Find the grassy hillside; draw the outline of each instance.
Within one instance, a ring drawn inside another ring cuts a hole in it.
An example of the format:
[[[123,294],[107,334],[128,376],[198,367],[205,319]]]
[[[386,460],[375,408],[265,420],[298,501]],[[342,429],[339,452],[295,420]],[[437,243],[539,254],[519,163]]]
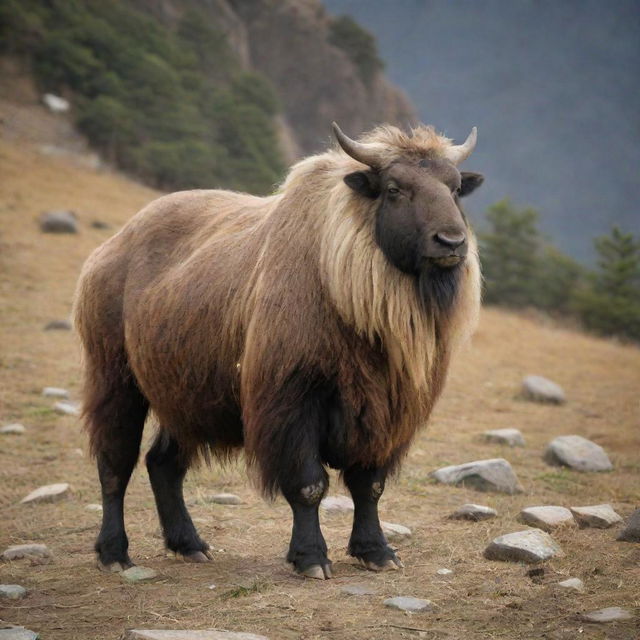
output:
[[[128,494],[126,515],[133,559],[160,572],[160,581],[134,586],[96,570],[92,547],[100,516],[84,507],[100,500],[95,467],[83,452],[87,443],[76,418],[56,415],[40,390],[47,385],[67,387],[78,398],[80,365],[76,339],[71,332],[43,332],[45,321],[68,316],[78,270],[87,255],[157,193],[116,175],[75,168],[24,147],[0,141],[0,346],[0,424],[21,421],[28,430],[23,436],[0,436],[0,547],[28,542],[46,543],[55,554],[51,564],[31,564],[25,560],[0,564],[0,582],[22,584],[30,591],[24,600],[0,602],[0,619],[36,630],[47,640],[115,639],[127,628],[222,628],[263,634],[273,639],[397,640],[404,638],[604,638],[603,628],[581,622],[578,614],[605,606],[624,606],[640,614],[640,546],[615,542],[616,530],[565,530],[553,535],[566,554],[545,564],[544,574],[532,581],[523,565],[485,561],[481,551],[494,536],[525,528],[515,520],[520,508],[540,504],[579,505],[609,502],[625,517],[640,504],[638,390],[640,383],[640,349],[594,338],[513,314],[485,309],[473,344],[455,361],[447,388],[428,429],[419,435],[398,481],[390,482],[381,504],[382,519],[411,527],[414,537],[397,545],[406,569],[397,573],[373,574],[359,570],[345,554],[350,524],[349,516],[321,516],[337,578],[324,583],[294,577],[282,560],[289,536],[289,509],[282,500],[266,505],[249,486],[241,462],[226,469],[204,469],[187,477],[186,492],[198,528],[215,550],[212,564],[190,566],[167,556],[162,547],[151,491],[143,468],[136,470]],[[508,496],[432,484],[427,472],[443,465],[504,456],[511,462],[525,488],[525,494]],[[574,432],[605,446],[616,468],[612,473],[584,474],[547,467],[540,454],[551,437]],[[567,391],[568,403],[561,407],[530,404],[516,398],[522,376],[536,372],[558,381]],[[77,236],[42,235],[35,221],[42,209],[69,207],[78,213],[81,231]],[[60,504],[28,506],[17,502],[33,488],[55,482],[71,482],[73,496]],[[410,595],[433,600],[438,613],[409,616],[382,606],[383,597]],[[464,502],[487,504],[499,510],[499,518],[480,523],[453,522],[445,517]],[[527,448],[505,449],[478,438],[484,429],[519,427],[527,440]],[[233,491],[246,501],[240,507],[205,504],[197,498],[214,491]],[[627,640],[635,637],[637,619],[605,627],[608,639]],[[585,594],[559,592],[555,582],[577,576],[587,585]],[[377,595],[353,598],[340,592],[345,583],[370,585]],[[94,218],[112,224],[113,230],[96,230],[88,225]],[[435,574],[443,566],[455,571],[450,577]],[[332,493],[345,491],[333,477]]]

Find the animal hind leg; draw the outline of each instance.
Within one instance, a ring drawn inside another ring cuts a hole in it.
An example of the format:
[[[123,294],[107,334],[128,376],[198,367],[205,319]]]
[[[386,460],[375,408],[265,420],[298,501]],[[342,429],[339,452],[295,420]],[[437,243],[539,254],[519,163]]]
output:
[[[384,490],[386,475],[386,470],[379,468],[364,468],[356,465],[347,469],[344,473],[344,480],[352,495],[355,507],[353,527],[349,543],[348,553],[356,558],[368,569],[375,571],[392,570],[402,566],[394,551],[388,545],[380,526],[378,511],[378,502]]]
[[[124,497],[131,474],[138,458],[144,424],[148,410],[148,404],[131,377],[111,384],[94,384],[87,397],[85,411],[91,436],[91,448],[96,457],[102,494],[103,512],[101,529],[95,544],[100,569],[110,571],[119,571],[133,565],[128,553],[128,543],[124,522]]]
[[[183,481],[188,467],[182,459],[176,440],[160,431],[152,447],[147,454],[146,463],[167,548],[181,555],[189,562],[206,562],[210,557],[208,551],[209,545],[200,538],[184,503],[183,490]]]

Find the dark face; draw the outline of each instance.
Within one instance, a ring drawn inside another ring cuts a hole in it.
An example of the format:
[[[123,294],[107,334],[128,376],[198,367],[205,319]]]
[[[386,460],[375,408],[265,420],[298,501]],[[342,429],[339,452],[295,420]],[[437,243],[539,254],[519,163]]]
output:
[[[408,162],[397,162],[382,171],[367,170],[350,174],[344,178],[346,184],[361,195],[378,201],[376,220],[376,240],[388,260],[401,271],[430,279],[430,286],[439,286],[437,282],[455,284],[457,267],[464,261],[468,250],[468,226],[459,205],[459,198],[468,195],[483,182],[481,174],[461,172],[447,159],[431,159],[412,164]]]

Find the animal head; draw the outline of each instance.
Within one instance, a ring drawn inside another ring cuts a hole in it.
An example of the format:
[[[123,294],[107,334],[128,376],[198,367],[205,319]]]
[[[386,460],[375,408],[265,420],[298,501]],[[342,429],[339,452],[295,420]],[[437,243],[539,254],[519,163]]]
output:
[[[403,272],[418,276],[423,295],[439,307],[447,307],[455,294],[458,272],[468,253],[471,233],[460,205],[460,198],[470,194],[483,182],[483,175],[459,171],[457,165],[467,158],[474,149],[477,137],[475,127],[463,145],[453,145],[429,127],[419,127],[410,137],[394,127],[378,128],[362,141],[351,140],[334,122],[333,129],[337,140],[344,152],[367,167],[344,175],[344,181],[358,196],[375,202],[375,240],[390,263]]]

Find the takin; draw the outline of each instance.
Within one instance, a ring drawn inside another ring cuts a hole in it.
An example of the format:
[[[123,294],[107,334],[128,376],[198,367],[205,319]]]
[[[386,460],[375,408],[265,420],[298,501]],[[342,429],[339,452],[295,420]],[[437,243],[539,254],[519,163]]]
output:
[[[476,145],[475,127],[463,145],[455,145],[430,127],[420,126],[408,134],[392,126],[382,126],[354,141],[333,124],[339,147],[297,162],[274,196],[260,197],[220,190],[196,190],[169,194],[150,203],[89,257],[81,273],[75,299],[75,325],[82,341],[85,365],[84,417],[101,484],[104,520],[95,545],[100,568],[116,572],[131,565],[123,514],[124,493],[138,458],[144,424],[150,409],[157,419],[157,435],[145,459],[167,548],[190,562],[207,562],[209,545],[199,537],[183,500],[183,478],[192,464],[215,457],[223,461],[242,449],[266,497],[283,493],[293,512],[293,529],[287,559],[304,577],[331,578],[331,563],[319,524],[318,507],[328,488],[327,466],[339,470],[356,506],[348,552],[371,571],[394,569],[402,565],[381,531],[377,506],[388,475],[397,470],[419,426],[424,425],[443,387],[451,355],[475,328],[480,304],[480,273],[476,241],[459,202],[483,182],[482,175],[457,170]]]

